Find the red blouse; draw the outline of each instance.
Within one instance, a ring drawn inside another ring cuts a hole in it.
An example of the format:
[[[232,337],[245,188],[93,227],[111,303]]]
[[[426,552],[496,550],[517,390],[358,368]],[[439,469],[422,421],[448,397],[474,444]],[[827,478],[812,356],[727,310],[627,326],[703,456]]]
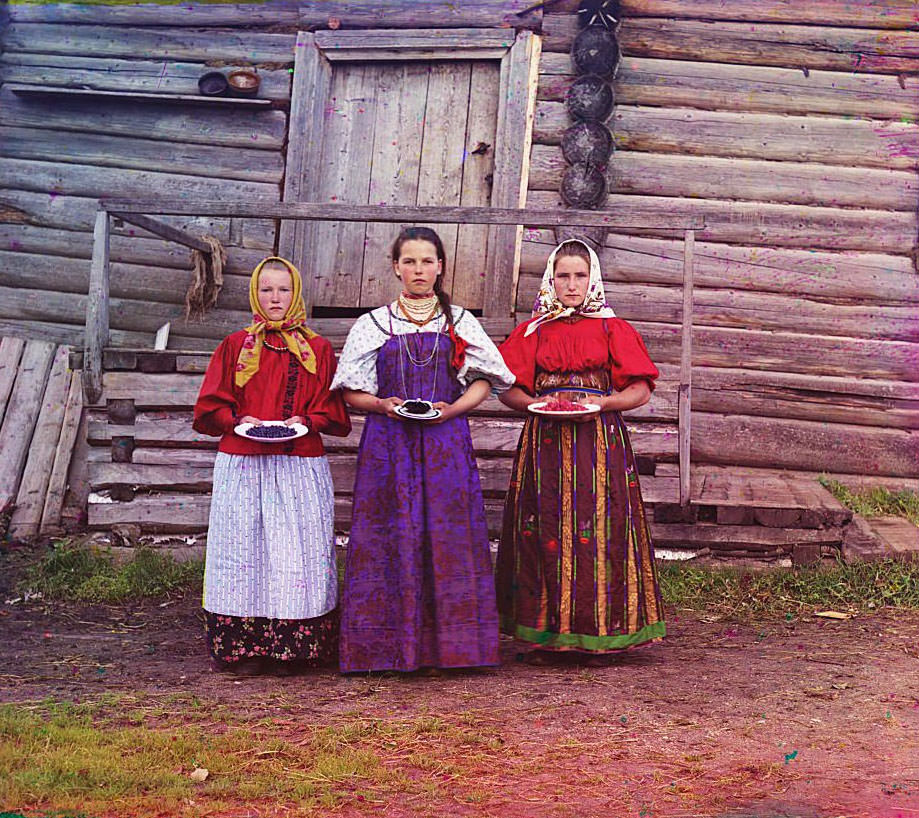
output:
[[[507,365],[515,375],[517,386],[534,395],[537,369],[552,372],[580,372],[604,368],[609,369],[613,386],[617,391],[621,391],[636,380],[645,379],[653,391],[659,373],[649,356],[641,336],[624,319],[579,318],[573,321],[558,319],[542,325],[527,338],[524,333],[531,320],[518,325],[508,338],[499,348]]]
[[[238,356],[247,332],[243,330],[227,336],[214,352],[205,375],[194,410],[193,429],[204,434],[222,437],[218,450],[230,454],[286,454],[309,457],[323,455],[325,450],[319,433],[344,436],[350,432],[351,424],[340,391],[330,392],[329,388],[336,369],[336,360],[329,341],[317,336],[308,340],[317,358],[317,373],[308,373],[298,362],[292,369],[290,353],[262,347],[259,369],[243,387],[236,387],[234,379]],[[305,417],[310,433],[294,440],[262,443],[246,439],[232,432],[239,419],[247,414],[263,420],[282,420],[298,415]]]

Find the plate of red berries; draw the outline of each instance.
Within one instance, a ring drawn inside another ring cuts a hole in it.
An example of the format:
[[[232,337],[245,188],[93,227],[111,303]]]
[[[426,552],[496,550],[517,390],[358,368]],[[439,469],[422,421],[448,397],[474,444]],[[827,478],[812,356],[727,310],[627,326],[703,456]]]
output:
[[[541,415],[555,417],[567,417],[596,414],[601,411],[600,405],[592,403],[581,403],[562,398],[554,398],[547,400],[532,403],[527,407],[530,412]]]

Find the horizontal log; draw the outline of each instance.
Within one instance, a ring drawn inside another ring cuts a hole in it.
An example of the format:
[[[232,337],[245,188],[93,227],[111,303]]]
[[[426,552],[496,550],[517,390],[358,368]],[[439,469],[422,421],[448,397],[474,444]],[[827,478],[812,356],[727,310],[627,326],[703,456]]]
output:
[[[69,163],[251,181],[278,184],[283,176],[283,156],[278,152],[225,146],[199,145],[172,142],[166,151],[162,142],[154,140],[86,133],[76,138],[72,132],[19,127],[0,127],[0,156],[19,159]]]
[[[810,163],[763,161],[745,159],[685,156],[656,153],[618,151],[605,170],[610,193],[697,198],[709,198],[840,207],[858,207],[907,211],[914,210],[919,196],[919,177],[915,172],[843,167]],[[531,190],[558,190],[568,165],[559,147],[534,145],[531,155],[529,186]]]
[[[748,245],[759,244],[777,247],[802,247],[810,249],[857,250],[907,255],[915,252],[919,225],[916,213],[764,203],[736,202],[724,200],[624,195],[612,194],[600,212],[615,212],[623,219],[650,224],[662,221],[667,212],[675,218],[693,217],[704,220],[706,226],[696,232],[696,240]],[[559,194],[549,191],[530,191],[527,198],[529,207],[540,210],[563,207]]]
[[[841,473],[868,474],[914,477],[919,456],[919,431],[879,428],[841,424],[695,412],[692,421],[692,462],[776,468],[818,470]]]
[[[689,155],[704,155],[842,165],[848,167],[872,167],[906,170],[919,168],[919,124],[907,121],[881,121],[834,117],[816,117],[695,110],[688,108],[656,108],[639,106],[617,105],[609,124],[618,149]],[[535,142],[559,144],[563,132],[570,124],[562,103],[542,102],[537,105],[534,135]]]
[[[61,195],[54,193],[7,189],[0,188],[0,222],[15,223],[75,231],[91,231],[99,205],[97,199],[88,197]],[[237,219],[194,215],[162,218],[178,228],[201,234],[213,235],[225,244],[238,243],[245,247],[266,250],[272,250],[276,228],[274,222],[262,219]],[[130,236],[149,237],[153,235],[137,228],[115,224],[112,231]],[[232,236],[230,226],[235,224]]]
[[[858,337],[919,342],[919,312],[916,305],[884,306],[875,304],[854,306],[833,304],[800,296],[721,289],[695,288],[693,296],[693,320],[697,325],[806,333],[815,335]],[[614,284],[606,287],[608,299],[620,316],[630,321],[670,323],[680,324],[682,320],[682,290],[678,287],[665,287],[643,284]],[[533,303],[542,277],[520,276],[518,296],[525,303]]]
[[[621,7],[624,17],[641,16],[679,17],[714,20],[738,20],[755,22],[804,23],[825,26],[828,20],[840,26],[860,26],[872,28],[912,28],[917,23],[914,0],[865,0],[856,4],[843,0],[812,0],[806,4],[791,3],[786,0],[733,0],[729,5],[719,0],[623,0]]]
[[[283,147],[287,132],[287,116],[283,111],[263,110],[256,111],[237,108],[209,108],[204,116],[190,116],[189,106],[165,103],[154,106],[145,103],[97,98],[90,107],[84,101],[32,96],[22,97],[0,86],[0,125],[104,134],[111,136],[127,136],[162,141],[278,151]]]
[[[92,237],[90,233],[33,226],[26,224],[0,224],[0,252],[21,253],[23,257],[3,257],[0,267],[9,269],[16,265],[24,272],[35,264],[46,270],[72,271],[79,264],[81,270],[85,268],[83,261],[92,258]],[[119,263],[138,265],[142,268],[161,268],[190,271],[192,267],[188,249],[159,239],[125,235],[113,232],[110,257],[116,274]],[[227,275],[248,275],[265,255],[263,250],[227,246],[228,256],[224,271]]]
[[[768,112],[784,114],[822,114],[883,119],[919,119],[919,76],[863,75],[839,72],[807,71],[773,67],[734,65],[632,57],[623,57],[614,85],[617,104],[694,108],[709,110]],[[542,56],[537,96],[544,100],[563,101],[574,79],[569,56],[549,53]]]
[[[376,29],[317,31],[315,35],[315,43],[329,61],[433,60],[472,59],[501,59],[514,42],[514,30],[462,28],[439,30],[428,27],[415,29]]]
[[[764,247],[748,247],[696,242],[694,249],[694,280],[697,287],[718,287],[801,296],[845,303],[915,304],[919,299],[919,282],[911,257],[856,252],[840,253]],[[683,262],[682,242],[609,233],[599,256],[607,284],[626,283],[682,284]],[[521,248],[520,278],[522,284],[528,276],[541,276],[548,256],[556,244],[553,231],[528,230]],[[529,291],[524,291],[520,303],[528,304]]]
[[[264,0],[258,3],[208,3],[198,6],[181,6],[158,3],[140,3],[128,5],[82,5],[66,3],[18,4],[11,8],[10,18],[15,22],[103,24],[107,26],[238,27],[278,27],[325,28],[331,19],[338,19],[343,28],[371,28],[378,27],[417,28],[419,24],[417,4],[412,0]],[[528,0],[466,0],[460,5],[450,0],[425,2],[424,23],[429,28],[486,27],[538,28],[542,18],[541,10],[519,14],[534,4]]]
[[[914,362],[919,359],[919,345],[900,341],[887,341],[778,332],[695,326],[693,332],[693,365],[735,368],[741,363],[744,368],[838,376],[913,382],[919,381],[919,373]],[[636,322],[635,327],[642,334],[654,361],[673,364],[679,362],[681,326],[674,324]]]
[[[229,201],[234,198],[269,203],[277,202],[280,194],[277,185],[239,180],[208,178],[185,174],[163,173],[79,164],[47,162],[7,158],[0,158],[0,176],[5,187],[37,192],[55,191],[58,195],[102,197],[157,196],[187,198],[203,198],[209,196],[226,196]]]
[[[875,28],[838,28],[825,25],[811,26],[789,24],[745,23],[668,18],[624,17],[617,33],[622,53],[628,56],[739,64],[763,65],[867,73],[901,73],[919,71],[919,32],[906,30],[879,31]],[[578,30],[577,15],[550,14],[546,16],[543,29],[545,52],[569,52]]]
[[[85,90],[149,93],[164,95],[199,96],[198,79],[212,69],[204,63],[191,63],[164,61],[109,59],[84,56],[76,57],[18,53],[3,53],[0,57],[0,79],[5,83],[20,84],[33,86],[71,88]],[[259,70],[260,83],[257,98],[263,100],[286,101],[290,100],[290,73],[286,70]],[[245,68],[245,64],[221,65],[222,72]],[[207,105],[209,100],[201,100],[201,105]]]
[[[75,26],[43,22],[35,24],[13,22],[0,36],[0,51],[83,56],[133,58],[141,54],[147,59],[200,61],[237,61],[247,64],[266,62],[280,63],[293,62],[295,39],[294,34],[276,34],[251,31],[216,31],[212,29],[178,28],[119,28],[109,25],[100,26],[86,25]]]
[[[823,529],[797,528],[774,528],[755,525],[721,525],[700,523],[688,524],[672,524],[652,523],[652,539],[656,547],[688,546],[693,547],[709,546],[719,550],[743,550],[756,551],[778,549],[790,552],[796,544],[840,545],[842,538],[842,529],[838,527]]]

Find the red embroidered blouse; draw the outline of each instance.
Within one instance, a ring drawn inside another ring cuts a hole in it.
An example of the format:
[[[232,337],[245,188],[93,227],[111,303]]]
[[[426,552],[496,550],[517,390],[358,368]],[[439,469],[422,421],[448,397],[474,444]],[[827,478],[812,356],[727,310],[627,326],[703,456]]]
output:
[[[204,434],[221,437],[218,450],[230,454],[286,454],[309,457],[323,455],[325,450],[319,433],[344,436],[351,431],[351,423],[340,392],[329,392],[329,386],[336,370],[336,360],[329,341],[317,336],[308,340],[317,358],[317,373],[309,373],[298,363],[291,364],[291,355],[262,347],[259,369],[242,388],[236,386],[234,380],[237,361],[246,333],[243,329],[226,337],[214,352],[205,375],[194,410],[193,429]],[[305,417],[310,433],[294,440],[263,443],[246,439],[232,432],[239,419],[247,414],[263,420],[282,420],[298,415]]]
[[[572,321],[560,319],[543,324],[530,337],[523,337],[530,320],[519,325],[499,348],[507,365],[515,375],[517,386],[534,396],[537,369],[552,372],[579,372],[604,368],[609,368],[613,387],[619,392],[636,380],[645,379],[653,391],[659,372],[651,360],[641,337],[626,321],[618,318],[578,318]]]

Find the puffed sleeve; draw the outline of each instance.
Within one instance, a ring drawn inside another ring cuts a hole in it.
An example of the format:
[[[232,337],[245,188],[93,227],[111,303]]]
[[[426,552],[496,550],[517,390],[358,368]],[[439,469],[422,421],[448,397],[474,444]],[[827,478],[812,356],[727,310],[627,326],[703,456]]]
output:
[[[479,322],[467,309],[463,311],[454,310],[455,332],[467,343],[463,363],[457,373],[458,378],[465,387],[478,378],[490,381],[493,393],[498,394],[505,391],[514,385],[515,378],[498,349]]]
[[[531,395],[535,395],[536,352],[538,341],[538,337],[536,333],[526,338],[524,334],[529,322],[525,322],[516,327],[509,337],[500,345],[499,350],[507,366],[513,374],[516,386],[521,388]]]
[[[351,429],[351,422],[340,391],[331,391],[331,386],[336,370],[336,360],[330,344],[324,339],[312,339],[311,344],[317,357],[317,388],[310,398],[306,410],[307,424],[311,430],[325,434],[339,436],[347,436]]]
[[[193,420],[193,428],[200,433],[215,436],[221,436],[230,432],[234,428],[239,407],[239,394],[235,386],[234,379],[238,351],[228,337],[221,342],[213,353],[205,374],[194,409]]]
[[[636,380],[646,380],[651,390],[655,388],[655,380],[659,375],[659,371],[651,360],[642,338],[634,328],[622,319],[612,319],[609,323],[608,338],[613,386],[620,392]]]
[[[359,317],[352,326],[346,339],[330,388],[336,390],[344,388],[366,392],[373,395],[377,394],[378,386],[376,372],[376,362],[378,350],[386,340],[386,336],[376,324],[371,314],[367,313]]]

